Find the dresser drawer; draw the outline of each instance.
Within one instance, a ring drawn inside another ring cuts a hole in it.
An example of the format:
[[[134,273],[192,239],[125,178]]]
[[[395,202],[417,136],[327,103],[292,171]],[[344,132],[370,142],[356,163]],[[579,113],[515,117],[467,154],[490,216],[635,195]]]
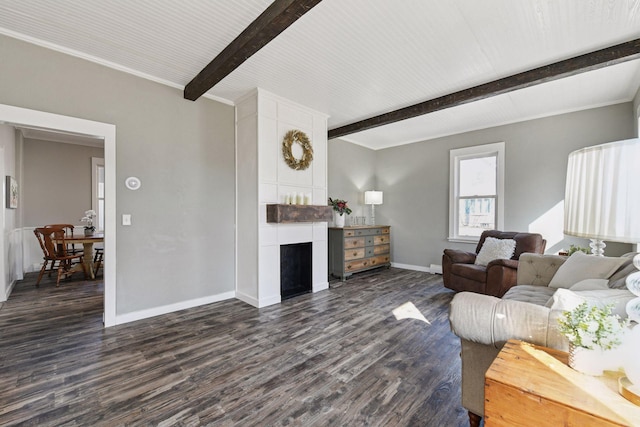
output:
[[[384,254],[388,254],[390,251],[390,245],[386,244],[382,245],[377,245],[373,247],[373,254],[378,255]]]
[[[345,261],[363,258],[366,256],[371,256],[367,254],[366,253],[365,248],[355,248],[353,249],[349,249],[345,250],[345,252],[344,257]]]
[[[355,235],[358,236],[372,236],[382,234],[382,229],[380,228],[366,228],[364,229],[359,229],[355,230]]]
[[[365,238],[363,237],[355,237],[353,238],[346,238],[344,239],[345,249],[346,250],[353,248],[365,247]]]
[[[383,265],[389,263],[389,255],[382,255],[380,256],[368,258],[350,261],[351,262],[345,262],[345,272],[353,272],[372,267],[378,265]]]
[[[376,245],[385,244],[390,242],[390,236],[386,235],[382,235],[378,236],[374,236],[374,244]]]

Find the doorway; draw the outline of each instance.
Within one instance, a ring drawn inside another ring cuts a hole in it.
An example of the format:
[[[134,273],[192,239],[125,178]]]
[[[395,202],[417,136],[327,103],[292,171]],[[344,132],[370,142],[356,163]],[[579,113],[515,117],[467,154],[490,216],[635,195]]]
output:
[[[116,284],[115,280],[116,262],[116,179],[116,154],[115,150],[116,136],[116,129],[115,125],[23,108],[0,104],[0,123],[19,127],[25,126],[100,138],[104,140],[104,225],[105,231],[104,248],[105,258],[110,261],[104,265],[104,323],[105,327],[117,325],[116,314]]]

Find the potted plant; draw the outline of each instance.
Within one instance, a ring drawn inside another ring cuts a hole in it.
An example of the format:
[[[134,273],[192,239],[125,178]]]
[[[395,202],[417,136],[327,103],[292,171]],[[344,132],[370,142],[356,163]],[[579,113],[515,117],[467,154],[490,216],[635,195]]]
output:
[[[334,222],[336,227],[344,227],[345,221],[344,214],[349,215],[353,212],[348,206],[347,201],[340,199],[335,199],[329,198],[328,203],[338,215],[334,214]]]
[[[84,212],[84,217],[80,219],[81,222],[85,222],[87,223],[84,227],[84,234],[87,235],[91,235],[93,234],[95,230],[95,226],[93,224],[94,219],[97,215],[95,211],[93,210],[88,210]]]
[[[576,245],[571,244],[568,251],[567,252],[567,256],[571,256],[574,253],[579,251],[589,255],[591,254],[591,252],[590,248],[581,247]]]
[[[583,302],[572,310],[563,312],[558,319],[558,329],[568,340],[570,344],[569,359],[569,366],[578,371],[591,375],[602,375],[607,357],[604,352],[618,347],[621,343],[629,323],[628,319],[622,320],[620,316],[611,314],[613,305],[608,305],[601,309],[596,306],[589,306],[587,302]]]

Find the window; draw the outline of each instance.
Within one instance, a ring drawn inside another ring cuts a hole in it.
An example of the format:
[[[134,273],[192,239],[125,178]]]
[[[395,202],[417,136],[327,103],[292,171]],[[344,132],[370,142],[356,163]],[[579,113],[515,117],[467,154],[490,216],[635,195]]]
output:
[[[105,203],[105,192],[104,188],[105,178],[104,158],[92,158],[92,209],[97,213],[96,223],[97,231],[104,231]]]
[[[477,242],[479,237],[484,230],[495,229],[503,229],[504,159],[504,142],[451,150],[450,153],[450,200],[449,241]]]

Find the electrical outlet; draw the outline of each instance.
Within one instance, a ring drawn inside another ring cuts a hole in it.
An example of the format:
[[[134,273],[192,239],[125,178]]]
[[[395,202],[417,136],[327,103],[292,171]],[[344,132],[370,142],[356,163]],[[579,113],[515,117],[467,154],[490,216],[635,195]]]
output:
[[[126,226],[130,226],[131,224],[131,214],[123,214],[122,217],[122,225]]]

